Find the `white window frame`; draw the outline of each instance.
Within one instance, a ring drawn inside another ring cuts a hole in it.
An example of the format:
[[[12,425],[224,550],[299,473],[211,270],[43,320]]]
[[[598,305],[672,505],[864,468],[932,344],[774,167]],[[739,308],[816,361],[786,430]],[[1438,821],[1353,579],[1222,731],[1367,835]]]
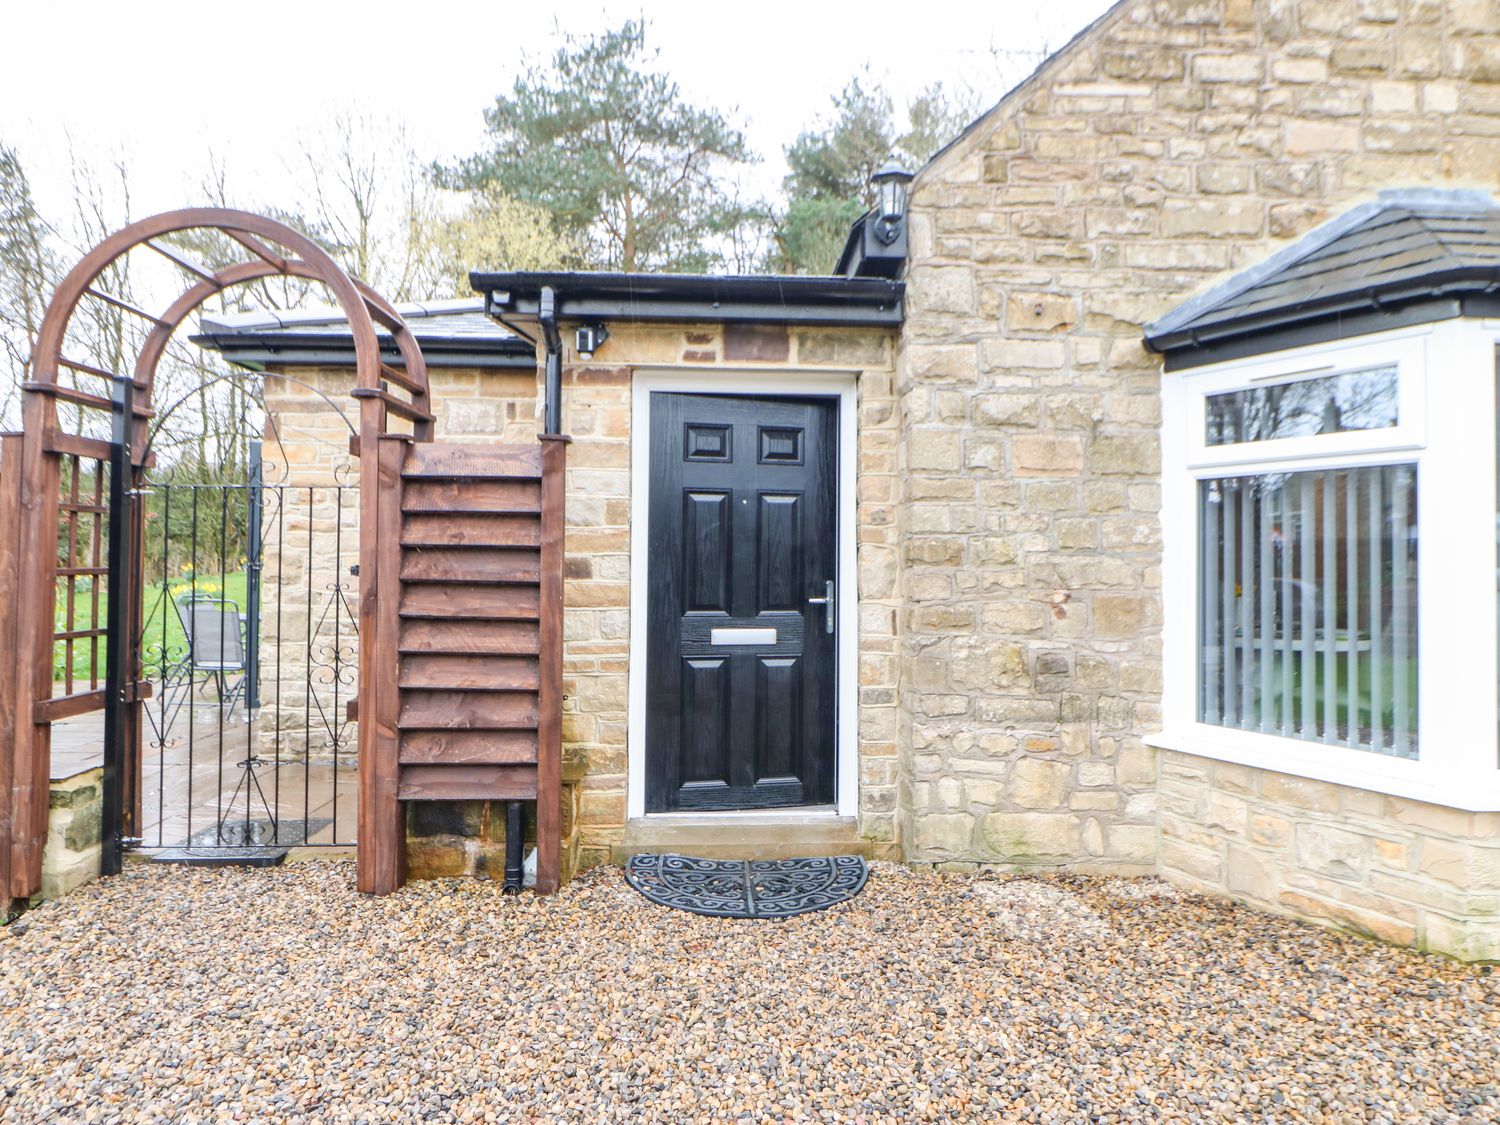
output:
[[[1163,374],[1163,731],[1147,740],[1152,745],[1230,762],[1476,811],[1500,810],[1500,770],[1497,766],[1496,489],[1496,348],[1500,324],[1458,319]],[[1199,482],[1206,478],[1346,468],[1399,463],[1417,465],[1418,535],[1418,759],[1401,759],[1392,755],[1204,723],[1197,720],[1199,613]],[[1206,443],[1206,399],[1211,394],[1392,365],[1399,371],[1397,427],[1212,446]]]

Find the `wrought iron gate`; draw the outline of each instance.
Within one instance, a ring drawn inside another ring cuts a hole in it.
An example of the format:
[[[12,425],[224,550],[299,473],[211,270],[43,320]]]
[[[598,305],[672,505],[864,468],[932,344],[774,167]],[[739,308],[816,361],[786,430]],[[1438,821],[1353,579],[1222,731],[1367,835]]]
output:
[[[357,491],[341,478],[325,485],[296,483],[254,443],[244,480],[144,479],[115,523],[140,529],[139,611],[131,634],[142,679],[152,683],[152,697],[143,705],[138,776],[142,797],[136,847],[159,850],[162,858],[225,858],[227,849],[259,850],[309,846],[347,846],[354,843],[357,811],[357,749],[348,707],[357,687]]]

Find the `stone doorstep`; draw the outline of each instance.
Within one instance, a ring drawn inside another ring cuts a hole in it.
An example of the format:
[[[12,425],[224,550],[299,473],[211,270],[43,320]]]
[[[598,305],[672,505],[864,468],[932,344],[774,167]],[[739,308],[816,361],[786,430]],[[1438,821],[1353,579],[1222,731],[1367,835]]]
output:
[[[629,820],[622,839],[611,846],[611,862],[622,865],[635,853],[675,853],[713,859],[780,859],[854,854],[870,859],[875,843],[859,836],[857,818],[788,813],[784,815],[761,814],[646,817]]]

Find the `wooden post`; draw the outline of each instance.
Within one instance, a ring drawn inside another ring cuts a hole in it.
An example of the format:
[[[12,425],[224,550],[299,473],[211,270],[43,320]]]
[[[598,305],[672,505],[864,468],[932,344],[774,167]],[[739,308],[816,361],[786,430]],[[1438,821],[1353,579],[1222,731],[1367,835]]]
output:
[[[55,618],[60,457],[44,449],[40,435],[54,423],[53,404],[49,396],[34,394],[23,404],[23,431],[19,458],[19,507],[16,573],[14,726],[12,850],[10,897],[30,898],[40,892],[49,798],[51,723],[38,715],[37,704],[52,698]]]
[[[393,892],[404,883],[405,829],[403,810],[398,798],[399,766],[398,710],[399,596],[402,466],[408,447],[404,440],[388,437],[363,448],[361,489],[374,482],[372,504],[362,503],[363,514],[374,516],[361,530],[360,761],[359,770],[358,885],[361,892],[384,895]],[[366,570],[373,561],[373,574]]]
[[[16,751],[15,704],[16,690],[20,675],[20,662],[15,633],[18,586],[17,546],[19,510],[21,435],[7,434],[0,438],[0,910],[7,908],[12,897],[12,872],[17,820],[17,793],[14,788],[14,768]]]
[[[537,894],[556,893],[561,883],[561,759],[563,632],[564,593],[563,574],[566,516],[566,449],[570,439],[562,435],[542,435],[541,527],[540,540],[539,681],[537,791]]]

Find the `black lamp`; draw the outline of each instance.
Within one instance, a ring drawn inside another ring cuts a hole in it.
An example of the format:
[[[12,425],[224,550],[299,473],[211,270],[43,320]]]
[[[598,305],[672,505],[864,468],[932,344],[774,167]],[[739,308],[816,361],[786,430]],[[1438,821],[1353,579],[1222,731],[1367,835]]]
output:
[[[907,187],[915,175],[893,160],[888,160],[870,179],[876,193],[876,216],[875,233],[881,242],[888,245],[896,240],[906,211]]]

